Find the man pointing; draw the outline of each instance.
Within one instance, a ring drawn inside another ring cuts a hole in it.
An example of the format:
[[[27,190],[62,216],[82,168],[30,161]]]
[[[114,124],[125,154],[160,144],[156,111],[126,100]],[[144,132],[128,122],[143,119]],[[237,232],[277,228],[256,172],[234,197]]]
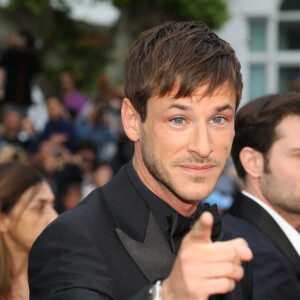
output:
[[[251,299],[251,284],[247,261],[251,260],[252,254],[244,240],[234,239],[231,233],[223,228],[215,206],[209,207],[201,205],[201,201],[210,195],[228,159],[234,134],[234,115],[240,99],[242,87],[240,65],[231,47],[217,36],[202,23],[194,22],[169,22],[142,33],[130,49],[125,64],[125,97],[121,110],[124,129],[128,137],[134,144],[134,157],[107,185],[94,191],[75,209],[64,214],[41,235],[32,249],[29,267],[31,299],[117,299],[161,299],[166,300],[201,299]]]

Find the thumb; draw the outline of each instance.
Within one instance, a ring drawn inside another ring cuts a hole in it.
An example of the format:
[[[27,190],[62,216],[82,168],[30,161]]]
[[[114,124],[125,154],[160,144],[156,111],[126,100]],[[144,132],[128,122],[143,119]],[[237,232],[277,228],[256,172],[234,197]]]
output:
[[[208,243],[212,243],[211,237],[213,224],[214,220],[212,214],[208,212],[203,212],[198,220],[197,220],[189,234],[193,242],[201,243],[205,244]]]

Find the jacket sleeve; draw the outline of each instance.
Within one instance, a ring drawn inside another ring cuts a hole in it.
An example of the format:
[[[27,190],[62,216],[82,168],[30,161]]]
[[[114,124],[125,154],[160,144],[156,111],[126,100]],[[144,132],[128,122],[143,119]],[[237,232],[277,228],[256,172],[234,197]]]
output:
[[[254,249],[253,269],[254,287],[253,293],[254,299],[266,299],[279,300],[283,299],[296,300],[300,299],[300,290],[299,279],[297,279],[297,276],[289,265],[288,266],[289,262],[285,261],[283,257],[278,255],[269,249],[264,248],[260,249]]]
[[[75,227],[65,222],[61,222],[58,218],[41,234],[32,247],[29,257],[29,266],[28,270],[30,291],[30,300],[46,300],[87,299],[91,300],[96,299],[114,299],[111,276],[101,253],[86,231],[84,227],[79,225]]]
[[[84,226],[72,226],[66,222],[62,222],[58,219],[51,223],[35,242],[31,250],[29,258],[29,267],[28,272],[29,276],[30,296],[30,300],[113,300],[117,299],[115,288],[108,268],[105,259],[95,244],[90,238],[89,234],[85,231]],[[134,295],[125,300],[147,300],[150,284],[145,286]]]

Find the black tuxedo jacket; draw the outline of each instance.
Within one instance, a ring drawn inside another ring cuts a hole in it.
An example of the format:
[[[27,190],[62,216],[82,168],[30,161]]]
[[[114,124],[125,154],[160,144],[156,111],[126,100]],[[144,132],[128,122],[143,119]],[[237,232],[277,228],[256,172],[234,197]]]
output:
[[[29,268],[30,300],[95,300],[103,299],[126,300],[147,300],[150,284],[159,279],[166,278],[171,270],[175,257],[170,248],[169,244],[146,203],[128,178],[125,168],[124,166],[113,179],[105,186],[94,191],[74,209],[63,214],[50,224],[35,242],[30,253]],[[237,283],[235,290],[230,294],[219,296],[212,296],[211,299],[237,300],[251,299],[252,288],[250,280],[249,264],[245,264],[245,279]],[[229,231],[223,230],[220,235],[220,239],[226,240],[232,238]]]
[[[300,300],[300,257],[284,233],[271,216],[258,204],[244,195],[240,193],[236,199],[228,214],[224,216],[222,222],[230,227],[234,230],[242,237],[246,239],[254,254],[252,266],[253,270],[253,299],[258,300]]]

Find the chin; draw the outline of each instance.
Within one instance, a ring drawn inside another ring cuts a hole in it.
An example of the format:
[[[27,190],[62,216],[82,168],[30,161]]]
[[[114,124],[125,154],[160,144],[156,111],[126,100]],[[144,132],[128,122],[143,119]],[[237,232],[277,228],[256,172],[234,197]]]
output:
[[[181,194],[180,198],[187,202],[192,202],[201,201],[207,198],[211,193],[211,191],[203,192],[202,190],[201,193],[197,192],[181,193]]]

